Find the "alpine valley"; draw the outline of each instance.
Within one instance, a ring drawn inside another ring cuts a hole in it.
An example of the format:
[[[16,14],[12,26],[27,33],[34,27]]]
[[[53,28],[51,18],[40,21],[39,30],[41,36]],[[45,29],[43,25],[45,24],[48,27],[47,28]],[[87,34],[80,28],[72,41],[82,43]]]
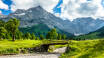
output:
[[[64,20],[63,19],[58,17],[53,14],[50,13],[45,10],[40,6],[37,7],[34,7],[27,10],[21,9],[16,10],[15,12],[10,14],[11,15],[0,15],[0,20],[7,21],[12,18],[16,18],[20,20],[20,25],[19,29],[24,33],[28,32],[32,33],[32,32],[36,33],[38,32],[43,33],[47,33],[50,29],[55,28],[59,31],[57,32],[63,33],[63,32],[68,35],[70,34],[71,35],[76,35],[87,34],[89,33],[97,30],[104,26],[104,20],[99,18],[98,19],[94,19],[90,17],[84,18],[79,18],[75,19],[72,21],[68,20],[71,18]]]

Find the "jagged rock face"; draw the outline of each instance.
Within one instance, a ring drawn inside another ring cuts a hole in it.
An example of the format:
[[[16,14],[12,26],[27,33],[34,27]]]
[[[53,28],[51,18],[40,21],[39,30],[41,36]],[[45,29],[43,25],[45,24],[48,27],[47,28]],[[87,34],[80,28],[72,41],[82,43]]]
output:
[[[42,23],[47,25],[51,28],[55,27],[56,25],[56,27],[59,26],[61,27],[59,28],[62,28],[60,22],[59,23],[60,19],[62,22],[63,20],[57,17],[50,13],[49,13],[39,6],[38,7],[27,9],[29,10],[20,10],[20,9],[13,13],[7,16],[8,17],[0,18],[3,20],[8,21],[8,19],[12,18],[16,18],[20,20],[21,22],[21,26],[19,27],[25,27],[29,26],[30,27],[36,24],[38,24]]]
[[[26,27],[32,27],[33,25],[40,24],[46,24],[49,28],[53,28],[56,27],[67,32],[75,34],[85,34],[96,30],[102,27],[103,25],[104,27],[104,21],[99,19],[95,20],[94,19],[89,17],[90,18],[78,18],[73,21],[65,20],[61,20],[63,19],[59,18],[52,14],[44,10],[42,7],[38,6],[38,7],[31,8],[27,10],[19,9],[13,13],[7,16],[2,16],[4,15],[0,16],[1,21],[2,20],[7,21],[11,18],[16,18],[20,20],[21,22],[20,27],[23,27],[21,28]]]
[[[86,34],[90,32],[94,31],[102,27],[103,25],[104,27],[104,20],[96,19],[95,21],[93,18],[87,17],[89,18],[78,18],[71,22],[71,24],[66,25],[73,28],[71,29],[75,29],[73,30],[74,34],[78,35],[79,34]],[[67,27],[67,29],[68,29],[68,28]]]

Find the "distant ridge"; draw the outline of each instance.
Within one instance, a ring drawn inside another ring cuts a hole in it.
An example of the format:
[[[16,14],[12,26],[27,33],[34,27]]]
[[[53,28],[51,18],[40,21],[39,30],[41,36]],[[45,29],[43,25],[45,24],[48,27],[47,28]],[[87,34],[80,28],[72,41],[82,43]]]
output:
[[[90,32],[97,30],[103,26],[104,26],[104,20],[96,19],[95,21],[94,19],[90,17],[84,18],[78,18],[73,20],[75,21],[64,20],[61,18],[57,17],[53,14],[50,13],[45,10],[40,6],[36,7],[34,7],[27,10],[21,9],[16,10],[15,12],[10,14],[11,15],[6,16],[2,15],[1,17],[0,15],[0,20],[7,21],[11,18],[16,18],[20,20],[21,21],[20,24],[20,28],[25,28],[30,27],[30,28],[34,26],[35,25],[41,24],[45,24],[47,26],[51,29],[56,27],[57,28],[66,32],[69,33],[76,35],[87,34]]]

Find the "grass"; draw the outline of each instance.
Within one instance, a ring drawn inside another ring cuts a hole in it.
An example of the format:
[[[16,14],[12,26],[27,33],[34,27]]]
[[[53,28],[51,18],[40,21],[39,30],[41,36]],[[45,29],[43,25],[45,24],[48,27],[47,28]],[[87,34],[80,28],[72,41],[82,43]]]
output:
[[[104,58],[104,39],[99,39],[101,40],[98,39],[96,40],[92,40],[78,41],[70,40],[68,45],[54,45],[55,50],[57,48],[65,47],[68,46],[69,47],[66,53],[63,54],[59,57],[62,58]],[[61,40],[17,40],[13,42],[14,41],[2,40],[4,41],[0,41],[0,55],[5,54],[17,54],[22,53],[20,51],[22,50],[23,53],[27,53],[27,48],[33,48],[41,45],[42,44],[57,43],[62,43],[67,42],[69,41]]]
[[[9,40],[2,40],[2,41],[0,41],[0,55],[2,55],[2,54],[19,54],[19,53],[28,53],[28,50],[29,48],[35,48],[35,47],[39,47],[40,45],[42,45],[42,44],[50,44],[50,43],[64,43],[64,42],[68,42],[68,41],[64,41],[64,40],[17,40],[13,42],[13,41],[9,41]],[[58,48],[59,46],[56,46]],[[61,45],[60,45],[61,46]],[[32,52],[32,51],[31,52]]]
[[[66,53],[62,54],[60,58],[104,58],[104,39],[100,39],[102,40],[92,40],[78,41],[72,41],[74,40],[70,41],[69,42],[69,46],[68,44],[69,48]]]
[[[57,43],[68,43],[68,41],[66,40],[43,40],[43,43],[46,44]]]
[[[2,40],[4,41],[0,41],[0,54],[17,54],[21,52],[18,50],[23,50],[24,52],[25,54],[26,52],[27,47],[28,48],[32,48],[38,46],[42,44],[42,41],[36,40],[16,40],[15,42],[6,40]]]

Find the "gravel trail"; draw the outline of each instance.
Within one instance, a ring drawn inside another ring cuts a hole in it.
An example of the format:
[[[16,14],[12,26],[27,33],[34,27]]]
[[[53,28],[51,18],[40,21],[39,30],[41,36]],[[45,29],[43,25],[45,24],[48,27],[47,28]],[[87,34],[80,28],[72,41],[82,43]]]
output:
[[[36,53],[37,54],[33,53],[35,54],[30,54],[18,55],[12,55],[4,56],[0,56],[0,58],[60,58],[58,57],[62,54],[60,53],[64,53],[66,48],[67,47],[62,47],[64,48],[59,48],[55,50],[54,49],[54,53],[40,53],[42,54]]]

